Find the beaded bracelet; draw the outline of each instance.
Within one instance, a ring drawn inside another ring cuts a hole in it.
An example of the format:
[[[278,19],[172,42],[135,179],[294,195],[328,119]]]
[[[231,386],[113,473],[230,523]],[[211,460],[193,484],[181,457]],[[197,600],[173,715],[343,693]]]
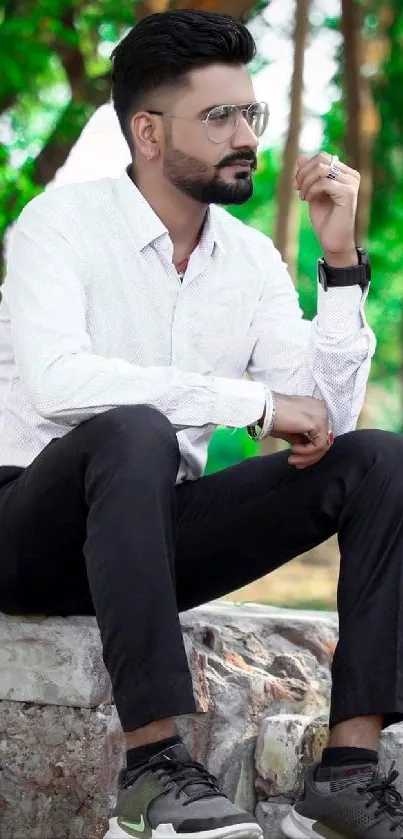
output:
[[[272,433],[276,415],[276,408],[274,395],[271,390],[266,389],[266,397],[265,412],[262,427],[257,424],[247,426],[247,431],[249,435],[255,442],[259,442]]]

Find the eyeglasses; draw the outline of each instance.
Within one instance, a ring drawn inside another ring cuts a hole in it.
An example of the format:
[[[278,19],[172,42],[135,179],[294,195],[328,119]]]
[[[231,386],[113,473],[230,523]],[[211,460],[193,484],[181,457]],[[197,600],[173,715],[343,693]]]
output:
[[[168,117],[172,119],[182,119],[188,121],[199,121],[204,124],[207,137],[212,143],[218,144],[222,144],[228,141],[236,131],[243,116],[248,125],[257,138],[261,137],[267,127],[269,116],[269,107],[267,103],[263,102],[254,102],[247,106],[235,105],[222,105],[214,107],[207,115],[204,119],[183,117],[156,110],[149,110],[148,113],[163,117]]]

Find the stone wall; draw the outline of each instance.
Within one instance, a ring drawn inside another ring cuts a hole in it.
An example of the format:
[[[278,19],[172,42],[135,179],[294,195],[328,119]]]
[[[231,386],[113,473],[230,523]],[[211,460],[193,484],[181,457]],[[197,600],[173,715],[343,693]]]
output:
[[[268,839],[280,839],[279,821],[298,793],[304,764],[319,757],[327,736],[326,723],[330,692],[330,665],[337,638],[337,622],[335,614],[293,611],[254,605],[235,605],[219,602],[182,614],[182,624],[199,713],[177,721],[191,753],[217,775],[226,793],[238,804],[255,813]],[[111,697],[109,680],[103,665],[98,633],[93,618],[27,620],[0,616],[0,839],[102,839],[115,792],[117,774],[124,760],[123,738]],[[395,726],[385,733],[382,746],[385,761],[394,756],[403,764],[401,727]]]

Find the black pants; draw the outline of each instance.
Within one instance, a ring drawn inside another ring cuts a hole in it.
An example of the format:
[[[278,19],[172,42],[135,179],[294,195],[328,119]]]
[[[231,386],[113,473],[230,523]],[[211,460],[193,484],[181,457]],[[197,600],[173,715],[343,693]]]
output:
[[[137,406],[113,409],[77,427],[60,440],[54,440],[26,470],[0,470],[0,610],[10,613],[95,614],[100,628],[105,662],[111,677],[116,704],[124,730],[131,730],[158,719],[193,712],[196,707],[177,613],[235,589],[265,574],[338,532],[341,554],[339,589],[340,640],[334,657],[330,725],[358,715],[385,714],[387,724],[403,717],[403,439],[387,432],[363,431],[341,436],[318,465],[300,472],[289,466],[284,453],[251,459],[219,473],[175,487],[179,458],[176,436],[168,420],[153,408]]]

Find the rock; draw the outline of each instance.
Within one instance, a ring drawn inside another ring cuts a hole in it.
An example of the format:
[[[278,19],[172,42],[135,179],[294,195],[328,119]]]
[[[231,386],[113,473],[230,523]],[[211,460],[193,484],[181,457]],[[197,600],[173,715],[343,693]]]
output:
[[[120,725],[110,699],[110,683],[103,664],[98,630],[94,618],[66,618],[32,619],[0,616],[0,699],[0,751],[2,770],[0,797],[4,803],[2,834],[7,839],[100,839],[115,792],[117,775],[125,753]],[[215,603],[182,614],[181,619],[199,713],[177,721],[191,753],[218,777],[225,793],[240,806],[252,812],[256,805],[256,774],[254,755],[260,724],[265,715],[303,715],[308,720],[327,711],[330,693],[330,664],[337,637],[336,615],[291,611],[264,606]],[[291,795],[292,779],[283,772],[284,784]],[[293,731],[301,733],[296,722]]]
[[[182,614],[182,625],[200,710],[205,710],[213,704],[212,690],[220,684],[225,686],[228,698],[228,682],[249,690],[256,711],[262,709],[271,714],[280,712],[317,714],[328,708],[330,693],[330,666],[337,638],[337,622],[334,615],[302,612],[248,604],[240,606],[224,603],[216,603]]]
[[[211,705],[211,687],[233,675],[240,688],[245,684],[254,694],[254,700],[273,713],[280,709],[290,712],[319,712],[328,706],[329,698],[329,669],[337,638],[337,621],[334,614],[302,612],[255,605],[238,606],[219,602],[182,614],[182,624],[193,676],[198,710],[207,711]],[[88,708],[110,700],[110,683],[103,664],[99,635],[95,619],[90,617],[42,618],[11,617],[0,614],[0,699]]]
[[[249,604],[240,606],[219,602],[190,611],[180,616],[199,709],[208,713],[196,727],[197,755],[218,778],[226,794],[240,806],[253,811],[256,799],[253,755],[261,720],[266,714],[289,713],[319,714],[327,710],[330,693],[330,665],[337,637],[337,621],[334,615],[302,612]]]
[[[0,784],[0,802],[2,814],[1,836],[8,839],[99,839],[103,837],[111,804],[116,790],[117,773],[124,759],[123,741],[115,709],[109,705],[84,715],[81,709],[54,706],[45,710],[39,706],[28,708],[22,703],[2,701],[1,705],[0,736],[2,741]],[[58,732],[53,740],[48,736],[50,731]],[[66,751],[66,744],[74,747]]]
[[[257,742],[255,759],[258,776],[256,784],[259,793],[267,797],[283,794],[294,800],[298,791],[302,769],[301,758],[303,741],[307,727],[311,721],[308,716],[284,714],[264,718],[261,725]]]
[[[321,761],[322,753],[327,744],[329,735],[328,716],[327,714],[315,718],[309,722],[303,736],[302,745],[302,750],[301,758],[303,767],[309,763]]]
[[[395,763],[395,767],[399,773],[399,777],[397,780],[396,785],[400,793],[403,795],[403,723],[399,723],[388,727],[382,733],[379,753],[379,757],[381,770],[387,774],[389,771],[393,762]]]
[[[29,619],[25,617],[11,617],[0,614],[0,699],[91,708],[111,699],[110,681],[103,664],[99,632],[94,618],[86,617]]]
[[[257,805],[255,816],[263,831],[264,835],[264,839],[283,839],[283,835],[280,828],[283,818],[287,815],[291,808],[290,803],[282,803],[277,801],[275,802],[264,802]]]

